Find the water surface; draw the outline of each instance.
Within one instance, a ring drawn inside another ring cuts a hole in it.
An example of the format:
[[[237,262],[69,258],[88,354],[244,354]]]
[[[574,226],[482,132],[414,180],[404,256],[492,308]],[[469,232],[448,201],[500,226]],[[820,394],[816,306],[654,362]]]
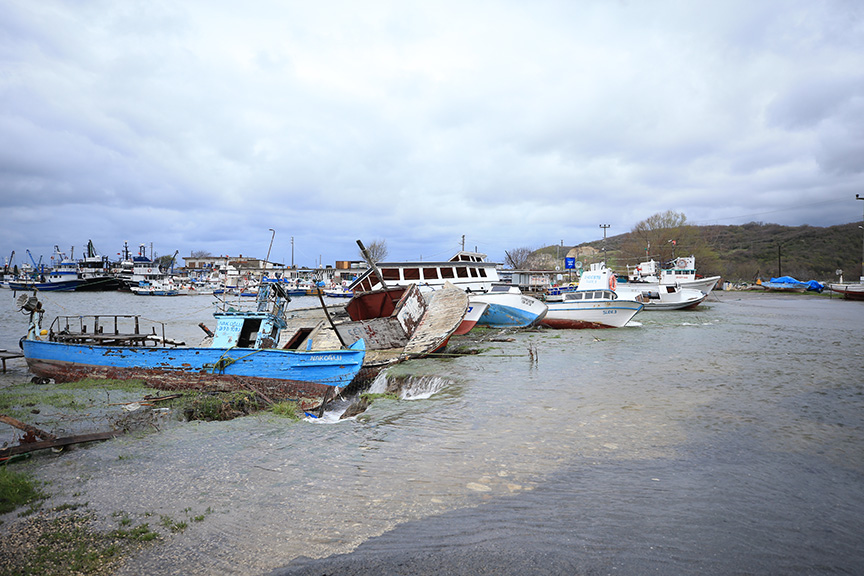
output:
[[[548,574],[864,574],[864,400],[862,338],[864,303],[821,297],[720,292],[694,311],[639,313],[640,326],[614,330],[473,332],[456,343],[482,349],[481,355],[413,361],[391,369],[390,375],[412,376],[417,389],[404,400],[378,399],[359,419],[291,422],[263,414],[226,422],[181,424],[153,434],[131,436],[58,455],[40,455],[24,465],[68,497],[76,493],[104,517],[121,510],[138,518],[205,514],[207,518],[128,562],[120,574],[381,573]],[[146,298],[117,294],[42,295],[49,313],[139,313],[170,322],[171,334],[195,342],[211,311],[209,297]],[[12,297],[0,293],[1,348],[13,348],[27,321],[7,307]],[[25,377],[20,367],[2,380],[7,383]]]

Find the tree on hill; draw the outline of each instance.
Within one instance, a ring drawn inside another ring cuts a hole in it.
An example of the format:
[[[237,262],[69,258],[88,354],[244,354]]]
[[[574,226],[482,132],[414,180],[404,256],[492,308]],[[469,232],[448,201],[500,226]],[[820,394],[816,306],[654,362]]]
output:
[[[628,237],[620,244],[623,259],[634,264],[646,260],[654,259],[662,263],[667,262],[679,256],[695,256],[698,268],[701,274],[706,275],[722,274],[717,256],[701,232],[700,227],[688,225],[685,214],[669,210],[662,213],[658,213],[636,224]]]

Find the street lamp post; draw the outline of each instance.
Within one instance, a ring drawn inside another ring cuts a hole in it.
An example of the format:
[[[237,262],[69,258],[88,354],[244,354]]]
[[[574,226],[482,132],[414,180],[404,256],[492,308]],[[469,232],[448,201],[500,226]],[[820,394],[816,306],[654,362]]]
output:
[[[600,224],[602,225],[598,225],[603,229],[603,247],[602,245],[603,257],[605,261],[606,243],[606,230],[612,226],[608,224]]]
[[[271,234],[271,238],[270,245],[269,245],[266,259],[265,264],[265,268],[269,262],[270,255],[274,238],[275,238],[275,230],[271,228],[270,227]]]
[[[778,247],[778,278],[783,276],[782,275],[782,268],[781,251],[782,243],[778,242],[777,249]]]

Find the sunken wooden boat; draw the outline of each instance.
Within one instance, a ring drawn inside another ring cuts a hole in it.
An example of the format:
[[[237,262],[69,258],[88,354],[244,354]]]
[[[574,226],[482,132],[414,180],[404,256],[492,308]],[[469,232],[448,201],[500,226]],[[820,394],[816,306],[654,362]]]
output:
[[[468,308],[468,295],[451,284],[424,295],[416,284],[404,286],[392,286],[370,291],[356,293],[344,307],[311,308],[290,310],[288,316],[289,329],[284,332],[289,336],[288,345],[312,350],[340,343],[348,343],[363,339],[366,346],[364,369],[376,369],[412,358],[426,356],[445,347],[449,339],[460,326]],[[370,370],[366,374],[373,377],[377,370]]]
[[[285,308],[289,300],[286,293],[276,284],[261,286],[254,310],[244,311],[231,308],[215,314],[216,328],[200,347],[189,347],[165,338],[163,325],[162,333],[142,330],[139,316],[58,316],[46,331],[41,328],[44,311],[35,296],[19,298],[19,306],[30,313],[30,329],[20,343],[30,370],[36,376],[64,382],[86,378],[139,379],[158,389],[253,390],[269,401],[295,400],[305,409],[311,409],[324,404],[352,382],[362,366],[365,355],[365,342],[360,338],[347,347],[338,346],[328,349],[302,349],[288,341],[284,347],[278,346],[282,332],[286,327]]]

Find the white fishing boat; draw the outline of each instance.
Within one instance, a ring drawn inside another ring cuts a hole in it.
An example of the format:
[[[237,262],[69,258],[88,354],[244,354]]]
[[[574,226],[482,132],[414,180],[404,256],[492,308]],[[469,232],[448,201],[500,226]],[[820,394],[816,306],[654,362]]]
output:
[[[675,258],[670,268],[661,268],[658,262],[651,260],[647,262],[643,262],[634,267],[628,266],[628,283],[653,286],[668,285],[677,285],[683,288],[695,289],[708,294],[713,290],[721,276],[714,276],[705,278],[696,276],[695,256],[691,256]]]
[[[498,328],[521,327],[531,326],[541,321],[546,314],[548,309],[546,303],[522,293],[518,287],[498,284],[493,286],[488,292],[469,293],[469,302],[476,304],[486,303],[487,307],[477,322],[478,325]]]
[[[614,292],[617,282],[614,273],[605,267],[605,263],[595,263],[582,276],[577,290],[565,293],[563,301],[547,303],[548,310],[540,324],[548,327],[570,329],[624,327],[643,308],[643,304],[635,300],[621,298]]]
[[[618,283],[615,291],[619,298],[638,301],[642,303],[645,310],[678,310],[694,308],[700,304],[707,298],[708,294],[699,290],[691,288],[683,288],[677,285],[666,285],[648,286],[637,283]]]
[[[133,286],[129,289],[136,295],[141,296],[171,296],[188,295],[188,290],[178,286],[170,276],[165,278],[154,278],[150,280],[141,280],[137,286]]]

